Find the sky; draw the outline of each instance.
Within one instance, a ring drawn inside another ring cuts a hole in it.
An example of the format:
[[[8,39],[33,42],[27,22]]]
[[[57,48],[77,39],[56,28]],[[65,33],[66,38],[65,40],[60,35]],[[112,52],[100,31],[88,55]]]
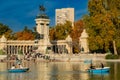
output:
[[[54,26],[55,24],[55,9],[67,8],[71,7],[69,8],[74,8],[75,12],[74,11],[75,17],[75,21],[76,21],[82,18],[83,15],[87,14],[88,10],[87,11],[88,0],[0,0],[0,23],[2,23],[9,26],[11,30],[12,29],[15,32],[22,31],[26,25],[29,29],[33,29],[34,26],[35,28],[35,20],[36,16],[40,13],[39,8],[40,5],[44,5],[44,6],[46,9],[46,14],[49,16],[50,20],[50,26]]]

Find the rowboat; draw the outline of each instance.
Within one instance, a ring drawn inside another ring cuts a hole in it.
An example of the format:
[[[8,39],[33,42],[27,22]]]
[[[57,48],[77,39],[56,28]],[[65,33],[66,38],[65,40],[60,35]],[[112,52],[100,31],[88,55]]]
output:
[[[110,68],[111,67],[103,67],[105,68],[100,68],[90,69],[86,70],[91,73],[104,73],[109,72]]]
[[[30,69],[28,68],[16,68],[14,69],[8,69],[8,72],[15,73],[26,72]]]

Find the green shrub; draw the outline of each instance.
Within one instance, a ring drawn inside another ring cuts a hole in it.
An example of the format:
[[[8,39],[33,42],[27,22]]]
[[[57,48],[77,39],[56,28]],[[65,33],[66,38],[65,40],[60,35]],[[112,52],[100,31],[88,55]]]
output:
[[[5,53],[1,48],[0,53],[0,55],[6,54]]]
[[[104,57],[107,59],[119,59],[119,56],[117,55],[112,54],[108,54]]]

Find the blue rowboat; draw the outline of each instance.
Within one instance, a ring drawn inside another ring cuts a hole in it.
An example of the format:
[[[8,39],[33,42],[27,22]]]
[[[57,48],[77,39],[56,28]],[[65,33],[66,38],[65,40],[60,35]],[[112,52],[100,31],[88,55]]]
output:
[[[88,69],[88,72],[93,73],[104,73],[109,72],[110,68],[111,67],[106,67],[102,68],[98,68],[92,69]]]
[[[15,68],[17,69],[8,69],[8,72],[15,73],[26,72],[30,69],[28,68],[19,68],[21,69]]]

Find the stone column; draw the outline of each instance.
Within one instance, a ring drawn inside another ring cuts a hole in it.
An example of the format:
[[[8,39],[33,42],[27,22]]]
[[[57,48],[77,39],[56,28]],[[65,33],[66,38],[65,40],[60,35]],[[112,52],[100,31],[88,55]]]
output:
[[[68,53],[72,54],[73,53],[72,50],[72,39],[69,34],[67,38],[66,37],[66,42],[67,46],[66,46],[68,50]]]
[[[50,20],[48,16],[45,14],[40,14],[36,17],[35,22],[36,20],[36,26],[37,32],[40,36],[40,39],[38,39],[38,43],[39,47],[38,45],[38,50],[37,51],[44,54],[46,53],[46,50],[49,45],[51,45],[49,39],[49,24]]]
[[[79,37],[79,41],[81,48],[81,52],[88,53],[89,52],[88,41],[88,33],[87,35],[85,28],[81,34],[80,39]]]

